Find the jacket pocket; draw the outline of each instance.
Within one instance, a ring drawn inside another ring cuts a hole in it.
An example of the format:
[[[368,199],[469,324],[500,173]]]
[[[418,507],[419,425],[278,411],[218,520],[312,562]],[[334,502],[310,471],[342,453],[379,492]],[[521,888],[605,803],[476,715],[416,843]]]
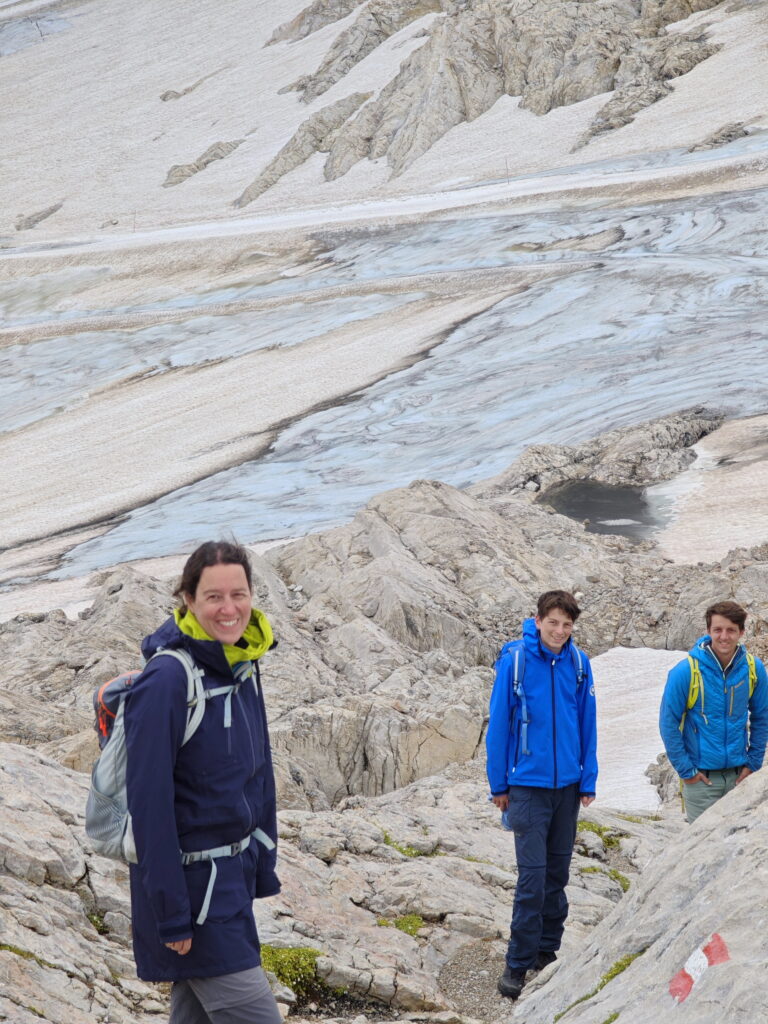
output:
[[[501,814],[502,825],[506,830],[521,834],[525,833],[531,826],[531,795],[527,787],[511,786],[508,792],[508,808]]]
[[[255,869],[246,870],[244,859],[248,854],[247,850],[240,854],[230,857],[221,857],[216,859],[216,875],[206,922],[222,922],[230,920],[250,908],[252,898],[249,892],[251,885],[255,886]],[[211,861],[200,861],[184,868],[193,920],[197,919],[204,902],[211,878]]]

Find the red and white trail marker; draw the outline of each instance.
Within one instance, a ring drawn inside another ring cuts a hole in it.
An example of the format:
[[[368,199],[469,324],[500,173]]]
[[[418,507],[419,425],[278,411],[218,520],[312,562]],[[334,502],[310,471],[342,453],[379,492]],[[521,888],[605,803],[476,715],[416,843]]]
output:
[[[713,933],[707,943],[693,952],[686,962],[683,969],[678,972],[671,980],[669,984],[669,993],[678,1003],[682,1003],[690,994],[694,986],[698,982],[709,967],[724,963],[731,959],[725,942],[718,933]]]

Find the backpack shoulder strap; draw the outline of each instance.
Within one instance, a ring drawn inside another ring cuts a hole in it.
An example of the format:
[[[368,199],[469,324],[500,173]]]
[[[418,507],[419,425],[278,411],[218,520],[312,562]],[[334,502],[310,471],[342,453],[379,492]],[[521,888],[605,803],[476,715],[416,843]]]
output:
[[[749,679],[749,698],[751,699],[753,695],[757,681],[756,662],[755,656],[748,652],[745,652],[748,665]]]
[[[581,685],[586,679],[586,670],[584,664],[584,656],[580,649],[572,640],[570,645],[572,658],[577,678],[577,687]]]
[[[183,746],[191,739],[199,726],[205,712],[206,702],[206,693],[203,681],[203,672],[188,652],[182,649],[167,649],[159,648],[149,660],[163,655],[173,657],[183,665],[187,676],[187,724],[182,742]]]
[[[701,701],[701,711],[704,721],[708,724],[705,711],[705,695],[703,679],[700,667],[698,660],[693,657],[689,653],[688,658],[690,675],[688,697],[687,696],[686,708],[681,718],[679,729],[682,733],[684,726],[687,712],[695,706],[700,695]]]
[[[513,694],[520,704],[521,718],[521,734],[522,752],[525,756],[530,754],[528,747],[528,726],[530,721],[523,683],[525,668],[525,647],[523,642],[519,642],[508,652],[512,658],[513,681]]]

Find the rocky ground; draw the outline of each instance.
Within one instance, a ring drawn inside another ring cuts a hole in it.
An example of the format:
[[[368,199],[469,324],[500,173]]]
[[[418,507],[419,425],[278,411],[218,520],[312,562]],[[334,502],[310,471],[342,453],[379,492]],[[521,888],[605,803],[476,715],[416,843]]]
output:
[[[697,633],[704,606],[726,592],[753,608],[752,631],[765,628],[759,613],[765,589],[762,550],[740,551],[714,565],[672,566],[650,544],[594,535],[546,507],[547,488],[574,473],[617,482],[647,482],[676,471],[690,460],[686,448],[719,421],[700,409],[570,449],[543,446],[528,452],[504,474],[467,492],[426,480],[376,498],[347,526],[270,550],[256,560],[256,600],[275,623],[280,644],[263,664],[279,786],[282,894],[256,907],[263,942],[278,949],[309,947],[317,951],[316,976],[345,997],[313,996],[315,1018],[348,1017],[494,1021],[507,1018],[511,1008],[495,993],[516,879],[512,845],[487,797],[481,750],[494,653],[546,586],[564,585],[582,593],[581,642],[592,655],[617,645],[679,647]],[[18,616],[0,626],[8,657],[0,686],[3,707],[0,858],[0,1011],[15,1022],[144,1024],[163,1013],[164,992],[135,980],[128,944],[129,905],[124,869],[93,855],[81,828],[88,769],[94,750],[89,701],[95,683],[136,662],[136,639],[154,626],[169,607],[168,587],[129,568],[105,574],[97,600],[73,622],[62,612]],[[582,817],[569,895],[571,914],[560,961],[529,984],[515,1014],[541,1024],[598,983],[615,961],[649,947],[664,977],[696,947],[699,926],[724,931],[741,957],[751,902],[726,907],[704,867],[713,856],[748,886],[756,875],[761,828],[753,813],[763,792],[758,778],[738,794],[740,821],[717,810],[695,832],[708,843],[705,858],[692,838],[681,846],[682,819],[590,808]],[[600,1024],[615,1006],[631,1021],[651,1019],[621,983],[567,1013]],[[713,973],[741,1000],[742,976],[734,965]],[[286,1009],[294,996],[279,987]],[[662,772],[659,785],[675,798]]]

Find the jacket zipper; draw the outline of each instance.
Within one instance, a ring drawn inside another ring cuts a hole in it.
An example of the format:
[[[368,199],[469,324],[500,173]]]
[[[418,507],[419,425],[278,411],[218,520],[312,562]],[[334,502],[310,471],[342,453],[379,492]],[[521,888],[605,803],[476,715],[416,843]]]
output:
[[[555,683],[555,659],[551,659],[551,687],[552,709],[553,754],[553,788],[557,789],[557,782],[558,778],[557,771],[557,743],[556,720]]]
[[[727,753],[728,747],[728,720],[732,715],[733,711],[734,695],[735,686],[731,686],[730,691],[730,703],[728,703],[728,689],[726,671],[734,668],[739,658],[741,652],[739,648],[734,656],[724,669],[710,647],[707,648],[713,660],[722,674],[723,682],[724,705],[723,724],[723,739],[724,749]]]
[[[255,747],[246,704],[239,691],[235,696],[241,703],[241,717],[245,724],[250,744],[252,756],[252,771],[251,778],[255,777],[256,771],[256,764]],[[252,810],[246,798],[245,793],[241,793],[241,798],[247,810],[249,823],[248,833],[250,834],[255,826]]]
[[[251,725],[248,716],[247,709],[243,702],[242,717],[245,723],[250,743],[252,758],[252,769],[251,778],[255,777],[256,771],[256,762],[255,747]],[[240,699],[239,691],[236,696]]]

